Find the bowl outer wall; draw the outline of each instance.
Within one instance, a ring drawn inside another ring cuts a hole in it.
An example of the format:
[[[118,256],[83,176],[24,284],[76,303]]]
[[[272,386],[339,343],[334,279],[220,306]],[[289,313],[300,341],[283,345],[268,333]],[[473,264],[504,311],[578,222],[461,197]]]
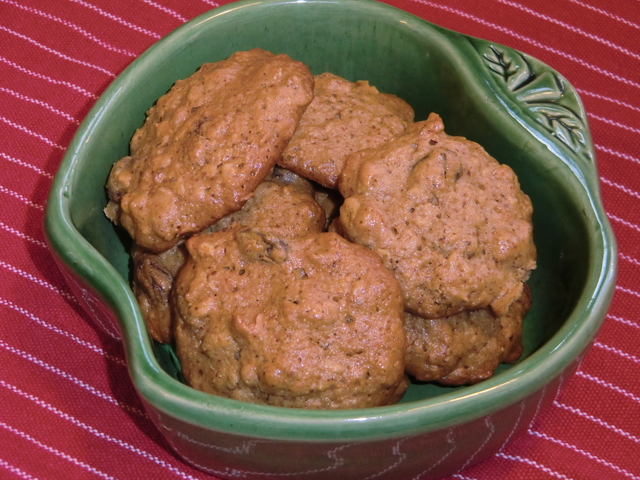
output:
[[[220,431],[267,438],[319,440],[354,439],[367,440],[430,431],[482,417],[514,403],[541,389],[583,353],[593,339],[603,320],[613,293],[616,265],[616,245],[600,201],[595,163],[586,164],[561,145],[552,142],[527,120],[490,80],[479,73],[477,54],[471,48],[467,37],[435,26],[393,7],[367,0],[342,0],[338,2],[240,2],[222,7],[197,17],[158,42],[137,59],[109,86],[83,122],[71,143],[52,186],[45,218],[45,229],[48,241],[59,262],[68,267],[92,287],[116,315],[121,326],[130,374],[136,389],[149,405],[183,421]],[[147,78],[164,62],[162,58],[185,54],[187,46],[195,43],[202,31],[220,24],[250,17],[259,22],[270,16],[273,9],[296,8],[310,21],[323,11],[308,8],[330,4],[333,14],[382,16],[413,35],[425,35],[433,45],[448,50],[455,68],[473,82],[478,96],[495,97],[501,101],[487,104],[496,116],[517,118],[518,122],[504,121],[514,136],[525,138],[534,131],[541,142],[529,148],[551,150],[562,162],[562,175],[585,208],[585,220],[592,235],[590,239],[591,258],[584,292],[567,321],[548,343],[513,368],[477,385],[429,399],[385,407],[342,411],[309,411],[248,404],[205,394],[179,383],[164,372],[156,360],[135,299],[121,275],[77,230],[70,213],[71,198],[78,183],[77,167],[87,143],[97,141],[93,137],[98,124],[127,89]]]

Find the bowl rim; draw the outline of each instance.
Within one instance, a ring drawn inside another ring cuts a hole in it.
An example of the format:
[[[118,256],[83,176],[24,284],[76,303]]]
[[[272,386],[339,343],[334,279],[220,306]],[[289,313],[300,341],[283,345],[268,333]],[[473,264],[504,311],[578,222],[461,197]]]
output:
[[[591,171],[581,163],[576,167],[572,153],[560,147],[557,153],[582,187],[580,194],[592,208],[586,214],[595,234],[589,240],[592,251],[602,250],[602,255],[590,263],[583,292],[566,322],[555,335],[530,356],[508,370],[478,384],[428,399],[380,407],[351,410],[308,410],[250,404],[197,391],[171,378],[159,365],[135,299],[127,283],[107,260],[99,254],[74,226],[70,211],[73,177],[85,143],[109,106],[109,99],[129,76],[157,60],[164,50],[173,49],[202,25],[224,15],[234,15],[247,8],[262,9],[277,5],[329,3],[342,7],[365,9],[369,14],[390,16],[412,29],[431,28],[444,29],[397,8],[371,0],[272,0],[259,1],[243,0],[212,9],[187,22],[154,44],[123,71],[102,94],[79,127],[67,150],[52,184],[44,219],[45,237],[58,262],[81,278],[110,306],[120,324],[129,370],[134,386],[146,405],[180,421],[215,431],[264,438],[254,427],[264,422],[272,426],[268,438],[323,441],[353,439],[372,440],[435,430],[482,417],[513,404],[543,388],[550,380],[559,376],[583,354],[592,341],[604,318],[613,294],[617,265],[617,246],[600,199],[595,162]]]

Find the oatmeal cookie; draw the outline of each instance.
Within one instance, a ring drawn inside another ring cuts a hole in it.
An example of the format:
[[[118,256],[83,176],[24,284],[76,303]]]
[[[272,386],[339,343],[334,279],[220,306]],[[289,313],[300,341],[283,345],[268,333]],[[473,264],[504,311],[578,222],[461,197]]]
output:
[[[531,298],[527,285],[518,299],[511,304],[506,314],[498,316],[488,307],[476,310],[470,310],[447,317],[436,319],[427,319],[405,313],[405,329],[407,337],[406,362],[406,372],[420,381],[435,381],[443,384],[452,385],[474,384],[491,377],[500,363],[514,363],[522,354],[522,319],[531,306]]]
[[[532,237],[532,205],[528,196],[522,192],[514,172],[508,166],[499,164],[479,145],[466,139],[445,134],[442,119],[432,113],[427,120],[415,124],[402,135],[377,148],[358,151],[349,156],[339,181],[339,189],[345,199],[340,211],[338,230],[349,239],[378,253],[399,281],[403,291],[406,309],[412,314],[427,318],[438,318],[489,306],[498,317],[504,315],[513,301],[520,297],[523,287],[536,263],[536,252]]]
[[[105,211],[109,218],[126,229],[137,244],[157,253],[167,250],[189,235],[201,231],[229,213],[239,210],[274,166],[294,132],[301,116],[313,97],[313,77],[306,66],[286,56],[255,49],[247,52],[239,52],[220,62],[206,64],[188,78],[178,81],[148,112],[144,125],[135,132],[130,144],[130,155],[118,161],[111,171],[107,185],[110,201]]]
[[[378,146],[404,131],[408,124],[413,121],[414,113],[412,108],[403,100],[393,95],[382,93],[365,81],[351,82],[328,72],[315,77],[314,99],[304,114],[296,131],[279,162],[282,166],[298,173],[326,187],[335,188],[338,177],[343,168],[345,158],[349,153],[365,148]]]
[[[403,327],[402,296],[397,282],[375,254],[332,233],[319,233],[293,239],[263,233],[255,229],[245,228],[195,236],[186,241],[190,256],[177,278],[174,291],[177,316],[176,349],[187,383],[194,388],[210,393],[248,402],[300,408],[356,408],[390,404],[398,400],[408,385],[404,370],[405,337]]]

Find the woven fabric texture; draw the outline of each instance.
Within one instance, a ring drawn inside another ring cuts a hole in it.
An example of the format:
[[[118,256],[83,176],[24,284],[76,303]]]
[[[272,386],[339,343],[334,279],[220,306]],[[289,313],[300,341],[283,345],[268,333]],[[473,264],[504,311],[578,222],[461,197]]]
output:
[[[150,421],[128,378],[122,344],[96,329],[73,296],[45,244],[42,227],[45,204],[53,176],[76,129],[99,95],[130,62],[157,40],[196,15],[222,4],[207,0],[0,0],[0,246],[0,478],[37,479],[214,479],[180,461]],[[388,3],[446,28],[507,45],[537,58],[559,71],[577,89],[585,106],[597,156],[603,201],[619,245],[619,274],[613,302],[603,326],[576,374],[567,380],[557,398],[524,433],[487,461],[448,478],[457,480],[640,479],[640,245],[640,0],[392,0]]]

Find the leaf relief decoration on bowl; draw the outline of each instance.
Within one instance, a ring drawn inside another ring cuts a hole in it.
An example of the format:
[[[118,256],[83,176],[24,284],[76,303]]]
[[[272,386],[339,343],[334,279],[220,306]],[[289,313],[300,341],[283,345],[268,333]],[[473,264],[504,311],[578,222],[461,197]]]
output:
[[[506,47],[482,42],[474,45],[485,64],[509,97],[543,128],[545,132],[565,145],[576,154],[591,163],[594,159],[594,152],[583,106],[576,92],[566,79],[548,66],[532,57]]]

